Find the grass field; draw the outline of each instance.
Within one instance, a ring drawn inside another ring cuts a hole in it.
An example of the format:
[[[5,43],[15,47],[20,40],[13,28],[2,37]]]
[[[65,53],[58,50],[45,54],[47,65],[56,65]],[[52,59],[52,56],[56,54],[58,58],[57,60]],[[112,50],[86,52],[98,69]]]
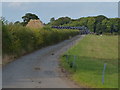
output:
[[[118,36],[110,36],[102,35],[104,36],[92,35],[87,35],[79,42],[74,46],[68,50],[68,51],[63,54],[68,55],[67,57],[63,56],[61,58],[61,66],[63,67],[70,72],[71,72],[71,76],[70,78],[77,82],[79,84],[86,87],[97,88],[118,88]],[[102,76],[104,65],[105,64],[106,64],[106,68],[104,78],[104,85],[102,82]],[[74,63],[74,67],[71,68],[70,66],[72,61]],[[75,58],[74,60],[74,56],[76,56]]]

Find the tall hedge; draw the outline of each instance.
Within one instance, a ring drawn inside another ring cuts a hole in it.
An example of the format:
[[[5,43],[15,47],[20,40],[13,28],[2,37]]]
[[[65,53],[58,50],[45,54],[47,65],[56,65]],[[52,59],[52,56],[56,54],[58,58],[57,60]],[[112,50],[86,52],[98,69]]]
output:
[[[74,36],[80,33],[79,32],[78,30],[60,30],[48,28],[36,29],[32,29],[25,27],[22,26],[18,24],[19,25],[9,24],[5,25],[3,24],[2,30],[3,36],[2,34],[3,41],[2,39],[3,43],[2,42],[3,50],[3,56],[7,54],[8,55],[14,55],[18,56],[35,50],[45,46],[51,45],[59,42],[69,38],[70,36]]]

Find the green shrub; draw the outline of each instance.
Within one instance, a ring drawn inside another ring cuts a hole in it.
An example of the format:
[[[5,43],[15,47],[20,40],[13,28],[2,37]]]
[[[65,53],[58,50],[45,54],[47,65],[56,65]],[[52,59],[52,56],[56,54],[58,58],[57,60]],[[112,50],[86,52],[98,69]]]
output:
[[[11,55],[20,56],[26,53],[28,53],[35,50],[45,46],[51,45],[59,42],[63,40],[67,39],[71,36],[72,37],[80,33],[79,32],[78,30],[61,30],[53,29],[49,27],[45,27],[41,29],[32,29],[25,27],[22,26],[18,24],[19,25],[13,24],[8,24],[4,25],[4,23],[2,29],[3,34],[2,39],[3,37],[3,56],[6,55]]]

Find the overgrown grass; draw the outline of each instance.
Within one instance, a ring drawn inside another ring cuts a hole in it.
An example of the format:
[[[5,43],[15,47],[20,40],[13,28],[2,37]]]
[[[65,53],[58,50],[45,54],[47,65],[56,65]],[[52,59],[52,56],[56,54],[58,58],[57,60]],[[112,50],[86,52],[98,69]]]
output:
[[[102,36],[92,35],[88,35],[84,38],[74,46],[68,50],[68,51],[63,54],[68,55],[68,59],[65,57],[61,57],[61,65],[67,70],[72,73],[71,79],[72,79],[77,82],[77,83],[86,87],[99,88],[118,88],[118,36],[108,36],[104,35]],[[107,64],[105,72],[104,80],[104,84],[102,84],[102,76],[103,68],[105,63]],[[74,62],[74,56],[76,56],[75,63],[75,67],[71,68],[70,67],[70,63],[73,62]]]
[[[72,37],[80,33],[79,32],[78,30],[61,30],[53,29],[46,27],[45,27],[41,29],[32,29],[25,27],[22,26],[17,24],[6,24],[8,25],[3,25],[2,30],[2,35],[3,33],[2,38],[3,43],[2,41],[3,50],[3,59],[5,55],[12,55],[16,57],[18,57],[22,55],[33,51],[40,48],[50,45],[57,43],[66,39],[69,39],[70,35]],[[3,62],[4,64],[4,61]]]

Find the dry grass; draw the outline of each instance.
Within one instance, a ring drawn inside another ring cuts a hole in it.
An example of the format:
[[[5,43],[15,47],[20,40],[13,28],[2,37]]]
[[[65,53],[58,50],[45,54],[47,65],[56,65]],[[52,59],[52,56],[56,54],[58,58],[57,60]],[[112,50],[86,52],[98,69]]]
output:
[[[26,27],[35,28],[42,28],[44,26],[42,22],[39,20],[30,20],[26,26]]]
[[[4,55],[4,57],[2,57],[2,64],[3,66],[6,65],[6,64],[11,62],[14,61],[15,57],[14,55]]]

